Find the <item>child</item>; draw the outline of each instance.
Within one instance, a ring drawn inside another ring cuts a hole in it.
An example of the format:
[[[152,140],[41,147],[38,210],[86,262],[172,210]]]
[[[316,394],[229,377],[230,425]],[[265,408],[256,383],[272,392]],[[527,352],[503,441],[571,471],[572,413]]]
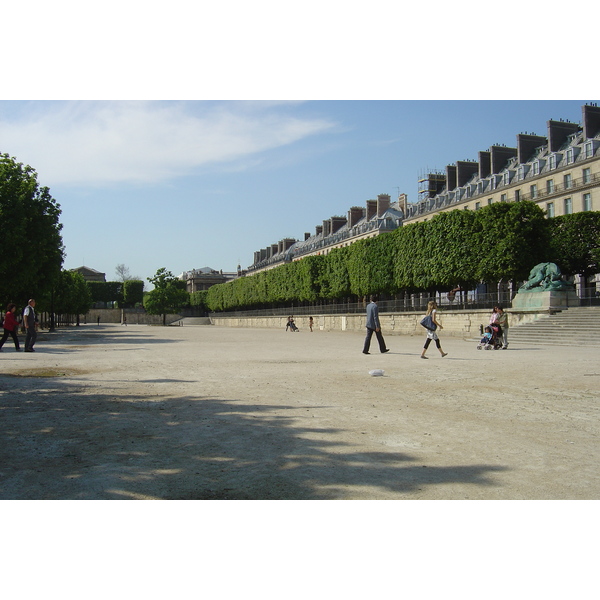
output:
[[[486,332],[480,342],[482,345],[486,345],[491,343],[493,334],[492,330],[490,326],[486,326],[484,331]]]

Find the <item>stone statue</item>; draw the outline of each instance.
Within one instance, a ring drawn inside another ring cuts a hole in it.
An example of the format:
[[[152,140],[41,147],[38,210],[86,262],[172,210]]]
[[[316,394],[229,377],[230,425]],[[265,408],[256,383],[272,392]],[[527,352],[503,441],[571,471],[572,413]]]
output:
[[[519,288],[519,291],[527,291],[531,292],[542,291],[571,290],[574,286],[570,283],[562,280],[559,267],[555,263],[548,262],[537,264],[530,272],[528,281]]]

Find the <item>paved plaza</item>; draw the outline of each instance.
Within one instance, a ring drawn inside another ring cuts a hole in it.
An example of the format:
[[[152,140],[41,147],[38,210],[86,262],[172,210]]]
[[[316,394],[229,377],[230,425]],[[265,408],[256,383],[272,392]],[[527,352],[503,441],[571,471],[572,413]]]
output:
[[[600,497],[599,404],[600,367],[598,349],[515,344],[505,351],[478,351],[474,341],[440,336],[447,356],[443,359],[432,344],[426,360],[419,359],[424,337],[385,335],[390,352],[382,355],[374,343],[368,356],[362,354],[363,333],[229,328],[205,326],[164,327],[160,326],[85,325],[41,334],[34,354],[17,353],[7,342],[0,357],[0,499],[8,499],[480,499],[596,499]],[[373,369],[384,369],[384,377],[369,376]]]

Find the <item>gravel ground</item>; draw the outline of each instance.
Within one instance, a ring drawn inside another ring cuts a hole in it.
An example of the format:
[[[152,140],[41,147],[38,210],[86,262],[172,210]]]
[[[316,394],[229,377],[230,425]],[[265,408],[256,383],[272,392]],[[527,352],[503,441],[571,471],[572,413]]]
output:
[[[424,337],[385,336],[391,352],[381,355],[374,340],[369,356],[361,354],[363,335],[350,332],[286,332],[282,330],[101,325],[86,325],[39,336],[35,354],[16,353],[8,341],[0,355],[0,499],[395,499],[537,499],[597,499],[600,495],[599,395],[600,369],[597,349],[513,344],[505,351],[477,351],[476,342],[440,336],[447,356],[442,358],[432,344],[426,361],[419,358]],[[374,369],[385,370],[381,378],[368,375]]]

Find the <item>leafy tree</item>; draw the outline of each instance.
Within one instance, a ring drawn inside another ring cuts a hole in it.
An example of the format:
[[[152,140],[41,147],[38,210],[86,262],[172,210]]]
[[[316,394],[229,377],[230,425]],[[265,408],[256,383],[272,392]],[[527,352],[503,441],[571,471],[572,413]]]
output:
[[[123,301],[126,306],[133,307],[143,303],[144,282],[140,280],[131,279],[123,281],[122,286]]]
[[[123,282],[86,282],[91,292],[93,303],[98,302],[111,303],[115,302],[120,306],[123,301]]]
[[[171,311],[175,311],[189,303],[189,294],[183,289],[181,289],[181,283],[186,283],[179,280],[169,271],[164,268],[159,268],[154,277],[147,279],[154,285],[154,289],[144,296],[144,306],[149,314],[163,314],[163,325],[166,325],[166,314]]]
[[[584,212],[561,216],[549,219],[550,239],[550,260],[556,263],[564,273],[573,275],[578,274],[588,277],[600,271],[600,212]]]
[[[64,250],[59,219],[61,213],[59,205],[49,193],[49,188],[40,186],[37,180],[37,173],[33,168],[17,162],[7,154],[0,154],[0,221],[3,225],[0,241],[0,301],[4,306],[8,301],[21,302],[49,291],[60,273],[64,256]]]
[[[62,270],[55,282],[54,288],[51,292],[47,292],[42,296],[41,301],[37,303],[38,309],[47,312],[52,311],[57,314],[74,315],[78,315],[87,313],[93,304],[91,291],[82,275],[74,271],[70,271]]]
[[[541,262],[547,262],[549,255],[549,247],[548,222],[542,209],[536,204],[530,201],[521,202],[501,203],[493,204],[475,212],[475,234],[473,238],[479,257],[479,263],[476,274],[479,280],[488,282],[504,280],[525,281],[532,267]]]

